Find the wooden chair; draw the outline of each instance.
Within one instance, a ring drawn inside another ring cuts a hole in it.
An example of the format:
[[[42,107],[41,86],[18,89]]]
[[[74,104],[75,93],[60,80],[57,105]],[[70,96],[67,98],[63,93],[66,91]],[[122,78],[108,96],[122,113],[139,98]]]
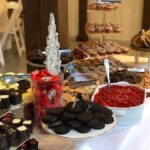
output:
[[[22,5],[21,0],[18,0],[18,2],[7,2],[7,9],[12,9],[12,13],[10,17],[7,25],[4,32],[3,33],[2,39],[0,41],[0,63],[3,65],[5,65],[5,62],[3,52],[3,48],[6,41],[9,35],[10,34],[14,35],[15,40],[19,56],[20,57],[22,57],[22,52],[25,51],[25,47],[24,38],[21,27],[20,22],[20,16],[22,12]]]

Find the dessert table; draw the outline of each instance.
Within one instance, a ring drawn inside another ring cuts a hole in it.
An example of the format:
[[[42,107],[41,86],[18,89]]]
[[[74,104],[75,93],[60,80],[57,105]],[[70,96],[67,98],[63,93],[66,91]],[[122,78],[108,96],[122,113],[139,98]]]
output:
[[[149,150],[150,144],[149,140],[150,138],[150,127],[149,129],[150,121],[150,98],[147,98],[145,105],[143,116],[139,123],[135,125],[129,126],[116,126],[111,132],[101,136],[89,139],[72,141],[72,140],[51,135],[44,134],[39,132],[34,135],[39,142],[39,145],[40,149],[45,150],[50,150],[48,149],[55,150],[59,150],[57,149],[66,150],[77,150],[81,149],[88,150],[100,150],[98,149],[105,150]],[[76,142],[80,145],[84,143],[84,144],[82,148],[77,148],[74,146],[74,142]],[[85,147],[88,145],[90,147]]]

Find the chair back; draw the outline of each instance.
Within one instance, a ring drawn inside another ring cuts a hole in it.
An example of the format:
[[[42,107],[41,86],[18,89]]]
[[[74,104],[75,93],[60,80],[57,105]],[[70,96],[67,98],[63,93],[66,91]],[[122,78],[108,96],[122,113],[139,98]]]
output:
[[[14,30],[16,23],[19,19],[22,12],[23,7],[22,6],[21,0],[18,0],[18,2],[9,2],[7,3],[7,7],[8,9],[12,9],[12,12],[7,25],[5,29],[5,31],[2,37],[1,42],[2,46],[4,46],[4,44],[10,32]]]

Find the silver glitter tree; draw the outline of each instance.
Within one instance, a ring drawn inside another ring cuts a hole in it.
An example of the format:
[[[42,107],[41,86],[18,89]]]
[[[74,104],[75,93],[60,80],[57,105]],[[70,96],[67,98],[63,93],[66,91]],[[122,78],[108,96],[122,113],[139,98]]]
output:
[[[46,52],[46,67],[49,72],[55,75],[58,75],[60,71],[61,62],[60,59],[60,55],[59,48],[60,50],[60,45],[58,41],[58,33],[56,31],[56,27],[54,15],[53,13],[50,13],[50,18],[49,23],[48,30],[47,45],[45,50]]]

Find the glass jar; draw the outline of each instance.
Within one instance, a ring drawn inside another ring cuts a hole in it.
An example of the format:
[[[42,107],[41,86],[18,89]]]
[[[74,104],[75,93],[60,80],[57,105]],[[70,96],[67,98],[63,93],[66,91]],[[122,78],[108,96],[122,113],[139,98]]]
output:
[[[33,92],[35,96],[34,107],[35,107],[35,111],[37,118],[41,118],[44,114],[46,109],[49,108],[60,107],[61,105],[60,99],[61,100],[62,87],[61,82],[62,84],[62,80],[61,76],[52,75],[51,73],[50,73],[45,69],[40,71],[37,70],[31,73],[32,86]]]

